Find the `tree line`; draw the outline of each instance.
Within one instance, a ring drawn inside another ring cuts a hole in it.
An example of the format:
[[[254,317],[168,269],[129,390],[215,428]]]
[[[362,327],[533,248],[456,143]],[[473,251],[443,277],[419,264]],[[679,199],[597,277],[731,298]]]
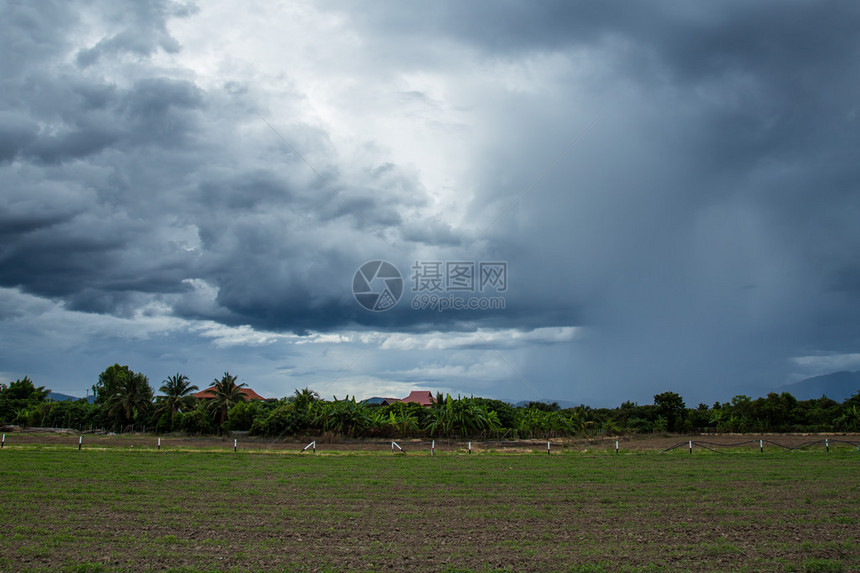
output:
[[[585,405],[562,409],[555,403],[531,402],[520,408],[496,399],[439,395],[431,407],[399,402],[389,405],[373,405],[351,398],[324,400],[308,387],[284,398],[248,401],[236,377],[228,372],[213,380],[208,399],[198,399],[192,395],[200,389],[180,372],[163,380],[156,395],[146,376],[116,363],[101,373],[92,388],[94,400],[49,401],[49,391],[25,377],[0,387],[0,425],[129,431],[148,431],[158,433],[215,434],[234,431],[248,431],[254,435],[273,437],[330,435],[351,438],[368,437],[391,438],[425,437],[442,438],[529,439],[555,437],[663,433],[742,432],[807,432],[860,431],[860,392],[840,403],[826,397],[802,401],[785,392],[754,399],[740,394],[728,402],[688,407],[677,392],[655,394],[653,404],[641,405],[627,400],[616,408],[593,408]]]

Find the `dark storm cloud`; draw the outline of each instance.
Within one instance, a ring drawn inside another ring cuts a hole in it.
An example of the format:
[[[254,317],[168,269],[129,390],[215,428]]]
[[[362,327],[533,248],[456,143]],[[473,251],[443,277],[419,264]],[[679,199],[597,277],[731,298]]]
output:
[[[161,154],[179,146],[194,124],[189,109],[202,106],[199,90],[186,82],[155,78],[138,81],[125,91],[101,86],[90,87],[42,78],[40,90],[52,92],[58,104],[51,116],[63,117],[52,130],[44,129],[16,151],[16,155],[33,161],[32,180],[9,178],[2,215],[8,222],[2,231],[6,238],[0,256],[3,286],[23,286],[31,292],[48,296],[68,296],[71,307],[111,312],[110,303],[136,291],[155,293],[176,291],[187,270],[181,251],[164,252],[168,245],[153,233],[162,226],[156,221],[142,221],[133,204],[122,199],[130,194],[143,201],[157,198],[165,189],[139,188],[126,179],[128,173],[115,173],[124,160],[114,161],[114,155],[156,146]],[[91,169],[114,172],[108,179],[88,181],[90,174],[73,161],[91,158]],[[30,112],[38,116],[41,107],[50,108],[45,101],[37,101]],[[41,164],[57,164],[56,170],[37,171]],[[159,185],[167,185],[168,173],[162,173]],[[86,302],[93,295],[99,303]],[[43,92],[43,100],[51,97]]]
[[[78,62],[93,64],[101,58],[129,53],[146,56],[159,49],[173,51],[179,46],[165,34],[167,18],[183,10],[168,3],[131,3],[125,6],[111,3],[99,14],[124,30],[98,43],[95,48],[83,49],[71,42],[79,20],[67,3],[30,5],[12,3],[6,6],[4,52],[16,56],[5,60],[26,63],[6,70],[4,97],[7,110],[0,123],[0,151],[3,160],[17,159],[19,163],[7,173],[1,212],[3,244],[0,250],[0,285],[19,286],[32,293],[64,299],[69,308],[98,312],[131,314],[142,293],[159,294],[181,292],[191,258],[181,249],[170,248],[169,236],[158,236],[164,225],[147,219],[136,203],[154,199],[168,187],[171,174],[165,169],[157,176],[159,188],[136,187],[125,166],[146,161],[136,154],[155,147],[161,155],[186,143],[185,136],[196,131],[194,110],[204,106],[202,91],[186,80],[154,76],[133,79],[125,86],[106,79],[102,73],[80,73],[67,63],[69,55],[79,50]]]
[[[36,139],[38,129],[38,125],[28,119],[9,112],[0,112],[0,162],[12,160],[27,146]]]
[[[72,4],[58,0],[54,2],[47,1],[38,4],[23,1],[3,3],[3,17],[0,21],[0,40],[4,47],[4,53],[16,57],[4,57],[0,63],[0,69],[3,73],[0,81],[5,85],[10,85],[19,79],[21,74],[31,72],[35,63],[42,63],[56,55],[57,51],[68,45],[66,36],[62,31],[76,23],[78,19],[75,8]]]
[[[17,109],[4,124],[4,157],[31,162],[33,179],[72,185],[62,193],[47,193],[21,179],[16,193],[28,201],[12,201],[6,211],[5,243],[0,260],[3,286],[20,286],[30,293],[63,298],[71,309],[126,314],[142,294],[157,297],[180,295],[173,303],[180,315],[196,318],[217,318],[236,324],[248,323],[272,329],[324,329],[352,323],[423,328],[448,322],[448,316],[402,312],[383,318],[361,312],[345,289],[355,268],[368,257],[364,242],[387,248],[374,237],[374,230],[395,241],[456,247],[466,242],[440,220],[404,222],[402,210],[422,205],[424,192],[410,175],[392,164],[367,167],[360,181],[345,178],[336,168],[323,165],[318,179],[272,136],[268,141],[274,163],[263,168],[243,169],[241,151],[229,141],[216,140],[233,135],[204,126],[195,112],[206,110],[211,96],[189,81],[141,74],[158,72],[138,66],[131,81],[123,85],[104,80],[94,69],[130,54],[143,58],[160,50],[175,51],[179,46],[166,35],[167,5],[158,3],[128,10],[109,10],[103,17],[119,30],[85,49],[62,40],[64,29],[58,26],[53,53],[42,54],[41,65],[26,69],[8,96]],[[184,303],[180,296],[189,291],[186,279],[203,279],[218,288],[216,306],[203,311],[198,303]],[[306,129],[288,134],[307,154],[327,146],[325,134]],[[79,75],[63,61],[73,51],[85,75]],[[284,177],[284,169],[303,172],[300,185]],[[412,260],[395,251],[405,273]],[[222,170],[218,165],[240,161],[238,169]],[[460,314],[460,320],[475,321],[481,314]],[[231,97],[248,97],[247,91],[230,90]],[[176,244],[171,234],[181,231],[185,239]]]
[[[855,218],[860,209],[857,114],[860,42],[855,32],[860,13],[854,4],[779,3],[655,4],[644,5],[547,3],[536,6],[513,3],[498,11],[481,4],[424,6],[411,13],[378,11],[361,23],[403,41],[407,35],[443,36],[491,61],[547,52],[600,60],[605,68],[587,84],[600,101],[549,97],[545,108],[501,121],[496,132],[499,144],[483,150],[483,183],[469,214],[490,225],[485,239],[510,258],[519,275],[529,279],[531,300],[517,300],[538,316],[553,307],[564,320],[595,327],[591,338],[578,347],[570,376],[582,385],[575,388],[587,397],[592,380],[631,385],[649,379],[680,387],[694,383],[725,389],[728,384],[772,380],[789,356],[819,348],[849,352],[859,341],[856,282],[860,236]],[[404,52],[422,65],[434,67],[439,53],[418,42]],[[490,117],[504,117],[508,103],[493,92],[481,105]],[[556,165],[552,158],[577,141]],[[504,143],[512,137],[519,144],[508,150]]]
[[[856,47],[854,25],[860,9],[851,1],[833,2],[825,6],[796,0],[787,2],[775,0],[752,3],[739,0],[717,4],[702,2],[680,4],[669,1],[644,4],[550,1],[537,4],[513,0],[505,2],[486,2],[417,4],[402,10],[392,9],[391,4],[377,3],[352,16],[361,25],[374,32],[399,37],[449,38],[464,45],[479,48],[491,57],[517,56],[526,51],[563,51],[576,46],[603,47],[614,41],[631,46],[626,56],[634,63],[642,64],[652,56],[676,76],[676,81],[689,81],[740,70],[766,71],[777,76],[811,79],[810,74],[830,77],[840,66],[832,61],[849,58]],[[638,71],[644,76],[657,69],[649,67]],[[634,66],[625,66],[623,72],[636,72]],[[806,85],[815,90],[814,82]]]
[[[453,81],[435,93],[397,84],[395,100],[425,111],[457,110],[469,124],[435,122],[455,142],[467,138],[469,182],[455,213],[432,213],[435,189],[426,188],[418,168],[393,163],[369,141],[348,160],[324,128],[304,120],[301,85],[278,88],[278,117],[263,86],[225,77],[212,87],[175,62],[183,47],[170,33],[171,18],[194,17],[195,9],[166,1],[87,5],[8,3],[0,20],[1,69],[0,162],[4,180],[0,210],[0,285],[63,301],[68,308],[129,317],[148,304],[162,305],[177,316],[297,333],[357,326],[414,332],[585,325],[593,330],[558,365],[546,348],[525,360],[535,377],[549,379],[547,389],[587,396],[593,379],[612,384],[719,384],[768,378],[798,352],[857,350],[860,283],[858,120],[860,93],[860,9],[853,3],[750,2],[641,4],[548,2],[371,4],[357,11],[352,4],[329,4],[347,13],[367,61],[354,72],[360,83],[374,84],[382,78],[452,73]],[[503,312],[416,312],[404,301],[391,313],[367,313],[354,302],[349,286],[357,266],[375,257],[393,261],[410,283],[410,268],[418,260],[506,260],[511,282]],[[86,34],[89,20],[99,21],[98,34]]]
[[[83,158],[101,151],[110,145],[116,143],[118,135],[112,128],[97,124],[81,123],[64,133],[58,135],[39,138],[27,151],[36,158],[47,163],[55,163],[70,160]]]

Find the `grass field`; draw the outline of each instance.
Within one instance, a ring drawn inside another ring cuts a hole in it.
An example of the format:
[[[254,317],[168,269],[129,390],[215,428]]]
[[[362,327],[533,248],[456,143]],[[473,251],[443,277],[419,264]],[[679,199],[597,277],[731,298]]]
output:
[[[550,571],[687,570],[860,571],[860,455],[850,447],[811,451],[714,454],[703,450],[691,456],[683,448],[666,454],[484,454],[396,455],[377,453],[318,455],[281,452],[181,451],[118,448],[88,449],[8,445],[0,453],[0,571],[47,570],[92,571],[127,570],[305,570]]]

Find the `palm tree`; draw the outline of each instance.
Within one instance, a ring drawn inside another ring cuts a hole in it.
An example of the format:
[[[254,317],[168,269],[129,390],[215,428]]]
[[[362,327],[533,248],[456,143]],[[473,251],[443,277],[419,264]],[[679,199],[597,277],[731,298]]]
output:
[[[155,412],[156,415],[169,412],[170,416],[171,426],[175,415],[177,411],[194,409],[194,399],[190,394],[198,390],[197,385],[190,385],[188,376],[178,373],[164,380],[162,385],[159,389],[164,395],[158,397],[158,406]]]
[[[132,373],[119,377],[115,392],[108,396],[106,403],[108,415],[114,417],[119,424],[123,425],[133,423],[135,419],[147,411],[151,405],[153,397],[153,393],[147,377],[140,373]]]
[[[294,396],[290,398],[297,411],[307,412],[312,404],[319,401],[320,397],[318,393],[306,387],[305,389],[300,390],[296,389]]]
[[[596,425],[594,421],[589,419],[589,412],[585,407],[581,406],[569,411],[566,420],[567,431],[577,434],[586,435],[587,431]],[[611,422],[607,422],[603,428],[608,432],[617,431],[617,425]]]
[[[212,390],[214,396],[209,405],[210,412],[219,418],[219,430],[226,420],[229,409],[240,401],[247,401],[248,398],[241,389],[247,385],[244,383],[237,385],[236,383],[237,377],[225,372],[223,377],[219,380],[215,378]]]
[[[854,404],[849,407],[845,407],[843,414],[834,420],[834,426],[840,429],[850,431],[854,431],[860,428],[860,409],[857,404]]]

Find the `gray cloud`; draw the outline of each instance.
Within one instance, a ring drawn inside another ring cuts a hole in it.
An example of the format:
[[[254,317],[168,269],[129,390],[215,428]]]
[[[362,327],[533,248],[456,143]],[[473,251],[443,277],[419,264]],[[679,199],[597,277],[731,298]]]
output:
[[[730,388],[775,386],[791,375],[795,357],[818,352],[856,353],[860,283],[857,181],[858,8],[838,2],[829,9],[798,2],[627,6],[613,3],[375,4],[357,12],[351,4],[326,4],[338,35],[325,47],[308,37],[290,38],[309,60],[308,68],[281,69],[264,54],[244,55],[232,34],[248,14],[234,14],[236,22],[213,22],[218,7],[133,2],[128,4],[6,4],[0,26],[4,54],[0,119],[0,168],[5,183],[0,211],[0,287],[62,303],[66,311],[131,320],[149,314],[277,333],[339,332],[348,329],[401,333],[515,331],[583,325],[590,334],[578,339],[508,349],[515,364],[547,396],[605,401],[629,392],[644,400],[668,385],[712,400]],[[511,283],[504,311],[420,312],[403,302],[388,313],[368,313],[354,302],[349,287],[355,268],[374,257],[395,262],[408,284],[411,265],[420,260],[507,260]],[[472,360],[488,361],[477,346],[428,360],[428,382],[450,374],[466,389]],[[415,380],[417,369],[403,356],[373,363],[393,384]],[[222,30],[223,54],[193,34],[197,24]],[[161,339],[138,351],[143,361],[167,354]],[[515,397],[519,378],[508,371],[503,392]],[[205,355],[198,336],[170,333]],[[255,22],[252,36],[264,37],[272,23]],[[284,366],[270,353],[273,372]]]
[[[93,47],[79,49],[75,61],[84,68],[96,64],[101,58],[110,56],[115,57],[126,55],[141,57],[151,56],[159,50],[169,53],[178,53],[181,48],[180,43],[167,32],[166,24],[170,17],[186,17],[197,12],[196,6],[176,3],[168,0],[133,3],[124,3],[117,5],[101,5],[99,11],[101,16],[105,18],[117,32],[103,37]]]

